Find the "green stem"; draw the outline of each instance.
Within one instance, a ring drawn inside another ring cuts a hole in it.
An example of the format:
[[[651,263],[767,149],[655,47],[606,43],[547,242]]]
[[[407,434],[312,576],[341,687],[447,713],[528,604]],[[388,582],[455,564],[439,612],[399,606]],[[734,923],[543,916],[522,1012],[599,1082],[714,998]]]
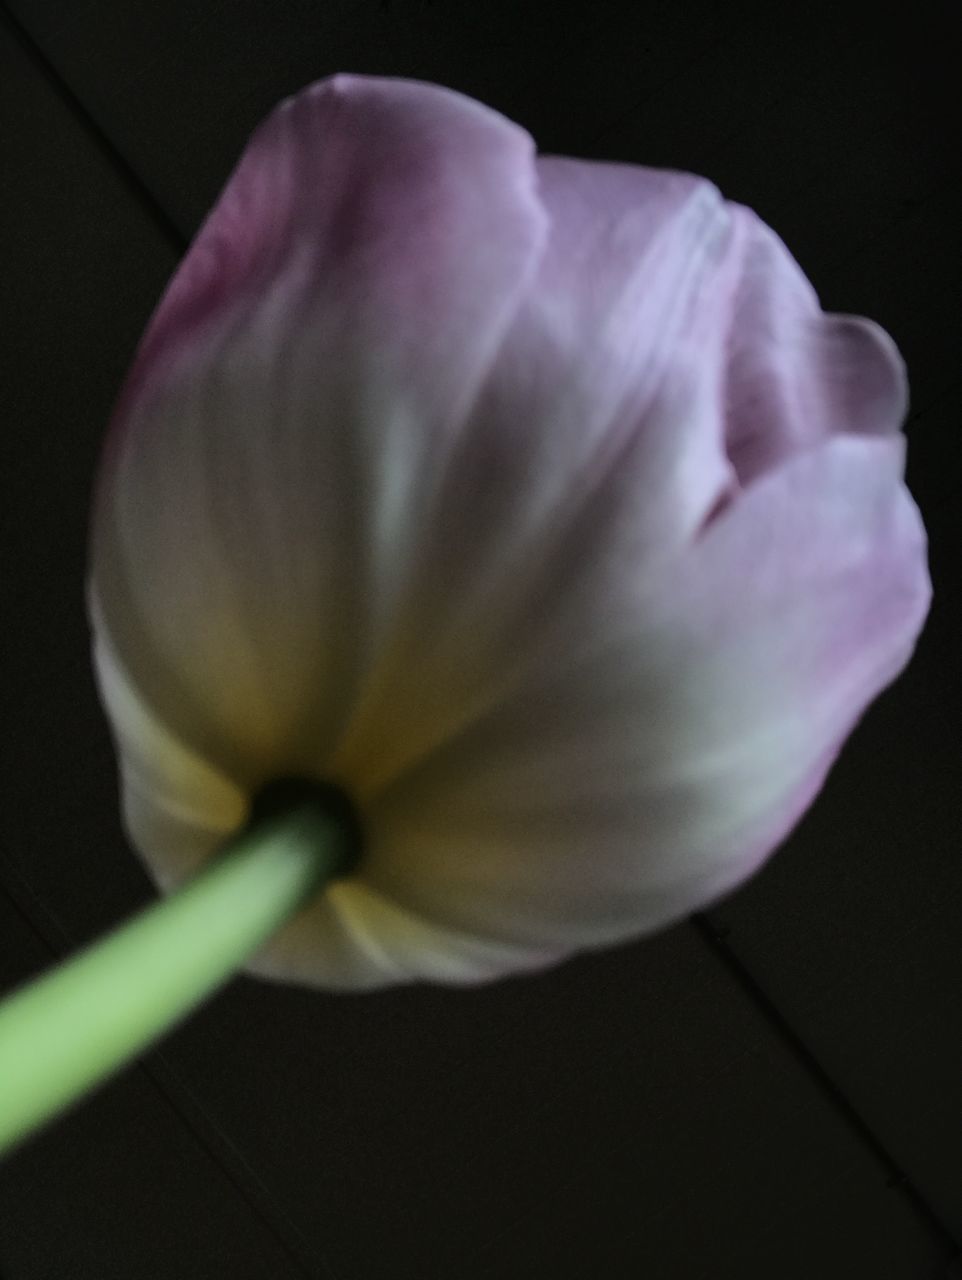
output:
[[[344,872],[353,855],[351,831],[337,811],[302,798],[249,826],[189,883],[0,1002],[0,1156],[146,1050],[220,988],[255,950],[327,881]]]

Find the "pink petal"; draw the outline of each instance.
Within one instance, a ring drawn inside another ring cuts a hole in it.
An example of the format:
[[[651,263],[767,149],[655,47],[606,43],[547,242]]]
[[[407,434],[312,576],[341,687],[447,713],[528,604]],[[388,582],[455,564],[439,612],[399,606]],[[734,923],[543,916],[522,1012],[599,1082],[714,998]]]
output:
[[[816,293],[779,237],[747,207],[732,205],[742,234],[741,274],[732,305],[725,385],[726,450],[742,486],[799,451],[837,434],[893,434],[899,431],[907,413],[908,397],[904,363],[890,336],[872,321],[859,316],[822,313]]]
[[[222,338],[242,340],[257,320],[267,324],[268,353],[277,357],[307,322],[321,318],[337,328],[341,358],[361,363],[357,373],[385,372],[416,382],[417,408],[457,419],[457,406],[469,403],[531,272],[546,226],[535,188],[534,145],[528,133],[487,107],[452,90],[417,81],[340,74],[321,81],[281,103],[258,128],[160,303],[141,344],[117,419],[153,380],[162,382],[178,355],[192,364],[191,375],[207,354],[197,343]]]
[[[521,129],[460,94],[415,82],[338,75],[285,102],[259,130],[159,306],[118,407],[99,479],[92,531],[90,591],[138,688],[176,734],[238,777],[249,779],[274,766],[302,725],[314,734],[335,734],[363,670],[363,646],[375,647],[413,551],[426,492],[502,341],[536,265],[547,222],[536,196],[533,143]]]
[[[599,626],[594,650],[570,651],[561,632],[526,686],[367,804],[367,821],[373,834],[364,881],[415,914],[505,945],[528,943],[532,957],[605,945],[658,929],[714,900],[753,873],[809,806],[845,738],[872,699],[893,680],[908,661],[928,609],[930,590],[925,564],[925,536],[917,508],[900,484],[903,440],[846,437],[807,452],[757,483],[709,531],[687,559],[673,566],[658,590],[634,594],[631,559],[618,565],[635,612],[607,634]],[[597,590],[595,618],[606,619],[606,593]],[[444,968],[443,958],[431,957],[431,972]]]
[[[528,675],[562,614],[575,619],[564,633],[570,649],[583,648],[621,612],[626,589],[635,592],[686,553],[707,523],[763,471],[838,434],[894,434],[900,428],[907,401],[904,365],[890,337],[868,319],[823,313],[811,286],[781,240],[746,207],[726,203],[712,183],[688,173],[539,156],[540,195],[550,215],[550,236],[534,278],[447,465],[433,505],[425,507],[420,551],[339,749],[337,763],[367,798],[451,734],[505,699]],[[605,580],[605,610],[592,613],[579,585],[607,572],[606,546],[616,536],[624,541],[628,579]],[[406,726],[403,734],[384,731],[387,723]]]

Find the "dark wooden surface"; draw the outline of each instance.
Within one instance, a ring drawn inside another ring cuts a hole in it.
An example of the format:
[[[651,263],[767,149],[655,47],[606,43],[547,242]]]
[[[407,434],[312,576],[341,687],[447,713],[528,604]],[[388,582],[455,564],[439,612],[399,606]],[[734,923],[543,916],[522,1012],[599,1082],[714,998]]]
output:
[[[120,833],[114,759],[91,677],[82,589],[90,487],[109,406],[162,287],[257,121],[285,94],[336,70],[418,76],[472,93],[526,125],[542,150],[693,169],[754,208],[782,234],[830,309],[870,315],[892,332],[910,366],[909,481],[929,528],[934,607],[911,668],[864,718],[811,813],[761,874],[711,911],[654,937],[535,976],[467,992],[421,987],[355,997],[317,995],[240,977],[138,1064],[0,1164],[1,1280],[167,1280],[307,1276],[330,1280],[581,1280],[720,1280],[947,1277],[962,1240],[962,518],[962,367],[959,132],[952,80],[961,45],[950,7],[925,0],[894,13],[823,0],[793,9],[754,3],[563,4],[553,9],[499,2],[240,0],[124,7],[102,0],[17,0],[0,8],[0,229],[2,233],[0,492],[3,752],[0,758],[0,992],[43,969],[156,896]]]

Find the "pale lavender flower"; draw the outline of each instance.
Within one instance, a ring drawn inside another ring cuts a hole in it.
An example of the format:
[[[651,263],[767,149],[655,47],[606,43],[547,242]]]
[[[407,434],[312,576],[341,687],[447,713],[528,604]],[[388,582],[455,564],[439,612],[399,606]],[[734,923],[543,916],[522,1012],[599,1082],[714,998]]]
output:
[[[446,88],[397,79],[337,75],[284,102],[258,130],[155,313],[119,402],[103,456],[92,521],[88,593],[97,677],[120,758],[124,828],[161,887],[171,889],[197,870],[245,820],[252,792],[273,775],[298,774],[340,782],[355,797],[367,841],[356,873],[330,883],[244,966],[258,976],[339,991],[412,982],[479,983],[647,934],[710,904],[752,876],[812,803],[852,726],[909,660],[931,599],[924,528],[904,482],[906,375],[894,342],[871,320],[827,313],[783,242],[748,208],[726,201],[709,181],[683,172],[538,155],[529,134],[490,109]]]

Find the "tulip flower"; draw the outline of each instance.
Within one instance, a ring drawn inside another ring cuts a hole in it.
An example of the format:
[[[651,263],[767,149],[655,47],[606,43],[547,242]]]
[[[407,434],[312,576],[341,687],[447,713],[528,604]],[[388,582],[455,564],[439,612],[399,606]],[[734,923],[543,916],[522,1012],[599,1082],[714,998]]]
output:
[[[98,681],[117,741],[127,833],[164,890],[184,882],[244,822],[252,794],[275,775],[309,776],[342,786],[357,805],[365,846],[354,875],[333,882],[270,939],[246,968],[258,976],[343,991],[418,981],[477,984],[646,934],[703,907],[748,879],[800,818],[865,707],[906,665],[930,600],[923,525],[903,482],[906,373],[892,340],[868,319],[826,314],[783,242],[748,209],[725,201],[710,182],[684,173],[539,155],[524,130],[466,96],[421,82],[337,75],[284,102],[259,129],[160,304],[132,369],[108,442],[94,513],[89,594]]]
[[[338,74],[283,102],[257,131],[154,314],[114,413],[95,490],[87,590],[97,680],[119,757],[124,831],[165,893],[191,882],[247,823],[254,799],[276,778],[314,780],[348,798],[361,833],[359,856],[346,873],[326,878],[242,963],[250,975],[332,991],[362,991],[418,981],[477,985],[658,931],[730,893],[755,873],[810,807],[852,727],[908,663],[930,603],[924,525],[904,482],[907,373],[893,340],[871,319],[827,313],[783,241],[754,213],[688,172],[540,155],[522,127],[448,88],[398,79]]]

